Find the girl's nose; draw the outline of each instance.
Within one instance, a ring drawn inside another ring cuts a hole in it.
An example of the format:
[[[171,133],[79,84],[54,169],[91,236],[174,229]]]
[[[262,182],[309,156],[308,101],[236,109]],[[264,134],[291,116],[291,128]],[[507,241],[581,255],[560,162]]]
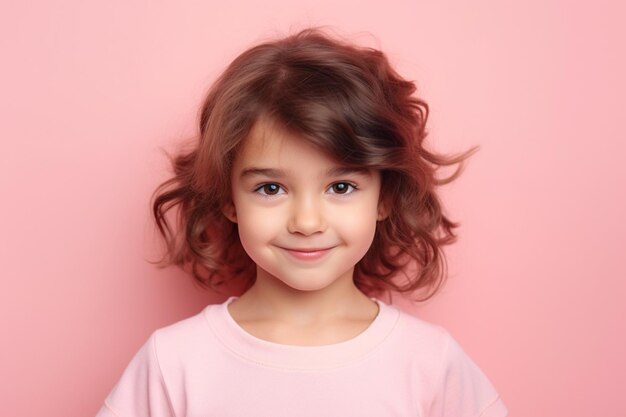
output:
[[[308,236],[319,232],[323,232],[326,228],[326,223],[323,216],[321,204],[311,197],[304,198],[301,198],[293,202],[290,218],[288,224],[288,231],[291,233],[297,233]]]

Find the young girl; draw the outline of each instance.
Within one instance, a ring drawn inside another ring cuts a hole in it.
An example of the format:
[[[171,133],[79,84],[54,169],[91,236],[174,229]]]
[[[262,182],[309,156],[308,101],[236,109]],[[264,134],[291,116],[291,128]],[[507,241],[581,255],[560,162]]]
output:
[[[315,28],[252,48],[237,57],[211,88],[201,113],[198,141],[192,150],[173,159],[175,176],[158,188],[154,204],[155,220],[168,245],[166,262],[188,267],[200,283],[219,291],[232,282],[244,285],[241,296],[232,294],[223,304],[210,305],[197,315],[154,332],[132,360],[97,416],[137,417],[280,416],[400,416],[499,417],[508,414],[491,383],[444,329],[421,321],[374,296],[398,292],[430,296],[442,283],[444,268],[441,246],[453,242],[455,224],[444,215],[434,187],[446,181],[435,179],[436,168],[461,163],[470,153],[447,159],[424,149],[427,103],[413,96],[415,85],[397,75],[381,51],[356,46],[333,39]],[[176,207],[179,226],[173,229],[166,213]]]

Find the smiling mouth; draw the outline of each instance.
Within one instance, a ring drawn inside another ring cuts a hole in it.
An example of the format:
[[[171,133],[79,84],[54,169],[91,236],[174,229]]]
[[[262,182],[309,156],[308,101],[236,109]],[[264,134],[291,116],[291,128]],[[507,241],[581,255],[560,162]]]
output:
[[[291,256],[299,260],[315,260],[319,259],[323,257],[331,251],[335,247],[331,247],[327,248],[280,248],[282,249]]]

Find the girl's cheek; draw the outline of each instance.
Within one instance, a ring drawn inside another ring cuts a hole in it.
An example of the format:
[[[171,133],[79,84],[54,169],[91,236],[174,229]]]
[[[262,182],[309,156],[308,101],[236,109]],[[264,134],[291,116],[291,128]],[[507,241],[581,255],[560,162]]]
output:
[[[330,218],[335,218],[340,219],[343,224],[360,225],[366,224],[376,220],[378,213],[377,201],[374,199],[367,199],[356,204],[348,205],[340,205],[332,206],[328,208]]]
[[[276,230],[284,220],[281,210],[268,210],[267,208],[253,207],[248,207],[238,212],[240,234],[245,233],[248,235],[252,235],[261,236],[267,234]]]

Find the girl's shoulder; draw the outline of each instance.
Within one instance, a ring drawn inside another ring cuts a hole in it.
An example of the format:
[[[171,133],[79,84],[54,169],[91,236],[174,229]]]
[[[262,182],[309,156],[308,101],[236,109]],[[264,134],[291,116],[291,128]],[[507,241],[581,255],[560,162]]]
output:
[[[437,324],[425,320],[413,313],[408,312],[400,307],[391,305],[387,307],[397,310],[399,317],[404,323],[404,325],[419,334],[429,335],[437,337],[445,337],[449,336],[449,332],[443,327]]]
[[[210,304],[194,315],[154,330],[148,341],[154,346],[155,352],[159,357],[178,357],[185,356],[192,357],[204,350],[215,344],[213,335],[209,328],[207,321],[207,314],[212,310],[217,308],[220,304]]]
[[[401,352],[395,358],[404,358],[409,362],[402,364],[414,370],[413,374],[423,386],[431,390],[433,415],[451,415],[455,416],[468,415],[495,416],[499,417],[507,415],[507,410],[491,382],[450,333],[443,327],[430,323],[411,314],[398,309],[398,327],[393,348]]]
[[[423,347],[429,346],[439,351],[454,340],[449,331],[443,327],[425,320],[412,313],[406,311],[399,307],[391,305],[387,307],[397,311],[398,319],[398,323],[396,331],[401,338],[408,344],[417,344]]]

